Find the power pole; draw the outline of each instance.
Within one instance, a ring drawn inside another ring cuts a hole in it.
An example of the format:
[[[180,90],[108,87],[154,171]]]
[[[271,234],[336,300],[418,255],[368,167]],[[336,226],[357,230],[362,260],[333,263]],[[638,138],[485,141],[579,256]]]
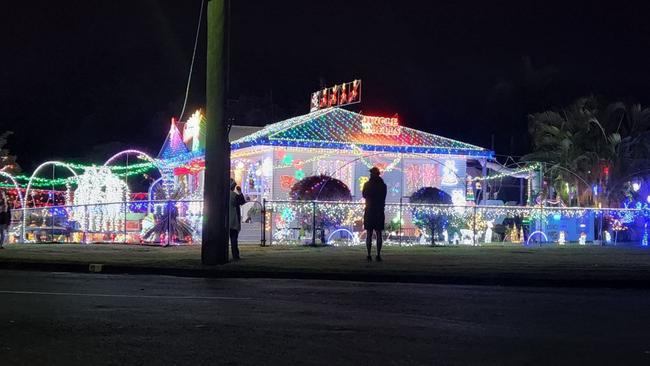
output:
[[[227,0],[207,0],[207,61],[206,94],[206,128],[204,194],[201,262],[206,265],[223,264],[228,263],[228,221],[230,158],[230,148],[225,117],[226,93],[226,78],[227,46],[226,42]]]

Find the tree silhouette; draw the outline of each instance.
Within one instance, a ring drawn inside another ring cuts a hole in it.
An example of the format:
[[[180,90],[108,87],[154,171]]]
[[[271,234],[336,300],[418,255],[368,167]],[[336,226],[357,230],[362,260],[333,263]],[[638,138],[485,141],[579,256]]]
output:
[[[19,173],[21,170],[19,165],[17,164],[15,155],[11,155],[8,149],[5,147],[8,141],[8,137],[14,132],[10,131],[7,131],[3,133],[0,133],[0,169],[8,173],[13,174]]]
[[[438,230],[444,230],[447,225],[447,218],[444,216],[432,213],[429,207],[416,207],[412,208],[413,212],[414,223],[421,229],[429,229],[431,236],[431,244],[435,246],[435,237]],[[451,196],[445,192],[437,188],[431,187],[423,187],[411,195],[410,200],[411,203],[422,204],[452,204]]]
[[[351,201],[352,198],[350,190],[345,183],[337,179],[324,175],[316,175],[307,177],[294,184],[290,192],[290,199],[298,201]],[[316,206],[315,221],[316,226],[326,229],[339,226],[345,217],[349,207],[334,206],[323,204]],[[312,217],[306,218],[303,223],[311,227]],[[321,230],[321,242],[325,243],[324,230]]]

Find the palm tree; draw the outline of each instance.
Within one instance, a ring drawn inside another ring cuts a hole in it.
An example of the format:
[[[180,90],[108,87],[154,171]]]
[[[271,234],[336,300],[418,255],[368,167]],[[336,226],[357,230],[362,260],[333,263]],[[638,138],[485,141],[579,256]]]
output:
[[[650,173],[648,166],[648,156],[650,156],[650,108],[644,108],[639,104],[626,105],[622,103],[616,103],[611,106],[609,126],[621,139],[615,148],[615,158],[612,163],[607,195],[609,201],[619,201],[624,194],[623,190],[627,182],[634,178]]]
[[[570,186],[575,192],[576,203],[580,205],[581,191],[588,192],[589,177],[603,158],[598,151],[603,150],[602,146],[607,146],[609,140],[601,124],[596,116],[597,112],[593,97],[581,98],[567,108],[560,111],[548,111],[529,115],[529,132],[532,136],[534,152],[523,157],[523,160],[545,162],[545,169],[551,179],[551,184],[560,198],[566,201],[570,200]]]
[[[595,186],[602,188],[608,199],[619,199],[621,189],[630,178],[643,172],[650,152],[650,109],[644,109],[639,104],[627,105],[621,102],[611,103],[605,108],[599,108],[600,103],[594,96],[580,98],[569,107],[558,111],[548,111],[529,115],[529,131],[532,137],[534,152],[523,157],[524,160],[545,162],[546,170],[559,197],[566,200],[569,198],[569,187],[573,187],[577,204],[589,202],[595,203],[594,193],[590,187]]]

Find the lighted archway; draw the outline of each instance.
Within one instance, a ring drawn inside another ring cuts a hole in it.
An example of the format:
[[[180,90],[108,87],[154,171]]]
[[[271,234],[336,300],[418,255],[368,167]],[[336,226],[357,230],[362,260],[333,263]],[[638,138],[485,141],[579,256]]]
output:
[[[142,151],[135,149],[128,149],[119,152],[110,157],[102,166],[107,166],[109,165],[118,158],[124,155],[133,154],[137,154],[139,157],[152,163],[158,171],[162,178],[164,176],[163,169],[161,169],[161,163],[159,160],[155,159],[148,154]]]
[[[103,166],[107,166],[115,160],[123,155],[133,154],[137,154],[141,156],[146,160],[150,161],[152,163],[160,170],[158,166],[158,161],[146,153],[139,150],[133,149],[128,149],[119,152],[109,158],[103,165]]]
[[[154,181],[153,181],[148,190],[148,200],[150,201],[154,201],[153,192],[156,185],[161,183],[163,179],[162,177],[157,179]]]
[[[70,171],[74,175],[76,180],[78,178],[78,174],[73,170],[71,166],[66,163],[58,161],[50,161],[43,163],[37,167],[30,177],[27,187],[25,191],[25,203],[27,203],[26,201],[29,196],[29,192],[31,188],[32,183],[38,172],[43,168],[51,165],[64,167]]]
[[[527,241],[526,242],[526,246],[528,246],[531,239],[535,234],[539,234],[540,236],[544,238],[545,242],[548,242],[548,238],[546,234],[544,232],[540,231],[533,231],[529,236]]]
[[[66,163],[58,161],[48,161],[38,166],[32,174],[28,182],[24,197],[24,204],[22,208],[23,213],[22,216],[22,222],[21,239],[24,243],[25,237],[26,217],[25,212],[27,201],[31,188],[32,183],[38,172],[43,168],[47,166],[59,166],[64,167],[70,171],[74,175],[75,179],[78,179],[78,174],[73,170],[71,166]]]
[[[159,177],[161,178],[156,179],[150,186],[148,190],[148,199],[147,210],[148,214],[153,212],[154,204],[151,202],[155,200],[155,197],[153,197],[154,191],[156,185],[162,185],[163,181],[163,177]],[[165,191],[163,188],[163,192],[167,193]]]
[[[23,196],[20,190],[20,188],[17,182],[13,176],[9,173],[0,170],[0,176],[3,176],[7,178],[11,181],[15,188],[21,204],[21,208],[24,207],[25,203]]]
[[[327,239],[327,243],[329,243],[334,234],[338,233],[339,232],[344,232],[348,233],[351,238],[354,245],[359,244],[359,239],[349,230],[345,228],[340,228],[330,233],[330,234]]]

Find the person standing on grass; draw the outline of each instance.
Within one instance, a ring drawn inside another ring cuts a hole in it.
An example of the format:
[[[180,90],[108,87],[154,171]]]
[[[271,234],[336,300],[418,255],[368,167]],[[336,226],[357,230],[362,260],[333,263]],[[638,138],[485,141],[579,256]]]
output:
[[[241,229],[241,206],[247,202],[243,195],[240,188],[231,177],[230,184],[230,189],[231,187],[229,202],[229,230],[231,247],[233,260],[237,261],[240,259],[240,255],[238,245],[238,236]]]
[[[8,234],[8,230],[10,221],[11,220],[10,213],[8,206],[5,200],[1,200],[0,203],[0,249],[4,249],[4,245]]]
[[[364,228],[367,233],[366,241],[367,253],[367,262],[372,261],[371,251],[373,231],[376,235],[377,249],[376,261],[382,261],[381,250],[383,241],[382,236],[382,231],[384,230],[385,218],[384,210],[387,193],[387,187],[380,175],[380,171],[376,166],[370,169],[370,175],[369,179],[364,185],[362,191],[362,195],[365,200],[364,221]]]

